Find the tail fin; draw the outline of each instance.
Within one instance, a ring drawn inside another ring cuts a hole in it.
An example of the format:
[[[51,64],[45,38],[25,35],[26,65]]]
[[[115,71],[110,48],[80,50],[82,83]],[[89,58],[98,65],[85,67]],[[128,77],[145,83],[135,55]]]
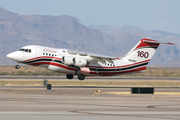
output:
[[[174,44],[172,43],[165,43],[159,42],[155,40],[147,39],[143,39],[137,43],[122,59],[125,60],[132,62],[142,62],[146,61],[146,62],[150,61],[150,60],[153,56],[156,50],[160,44]]]

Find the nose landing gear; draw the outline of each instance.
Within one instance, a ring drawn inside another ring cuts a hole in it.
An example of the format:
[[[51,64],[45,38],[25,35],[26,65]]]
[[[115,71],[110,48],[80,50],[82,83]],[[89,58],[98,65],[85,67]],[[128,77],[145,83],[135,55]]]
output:
[[[16,65],[15,68],[18,69],[20,68],[20,65]]]

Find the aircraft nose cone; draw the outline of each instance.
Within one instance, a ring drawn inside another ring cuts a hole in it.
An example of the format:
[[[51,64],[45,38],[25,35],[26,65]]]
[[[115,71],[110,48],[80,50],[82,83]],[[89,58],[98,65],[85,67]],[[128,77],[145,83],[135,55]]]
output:
[[[6,56],[10,59],[14,59],[14,54],[12,53],[10,53]]]
[[[7,57],[12,60],[19,62],[23,61],[22,60],[22,55],[23,54],[19,53],[19,51],[15,52],[13,52],[8,54]]]

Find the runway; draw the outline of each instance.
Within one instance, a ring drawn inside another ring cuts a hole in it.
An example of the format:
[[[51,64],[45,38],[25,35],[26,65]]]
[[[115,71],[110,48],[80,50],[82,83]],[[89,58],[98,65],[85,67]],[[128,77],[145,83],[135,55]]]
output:
[[[97,80],[119,80],[117,81],[122,80],[175,80],[179,81],[180,79],[180,77],[149,77],[141,76],[143,77],[139,76],[125,76],[121,75],[123,76],[112,76],[106,77],[100,76],[90,77],[86,77],[85,81],[86,80],[92,80],[90,81]],[[55,79],[62,80],[66,80],[68,79],[64,76],[0,76],[0,80],[15,79],[15,80],[20,79],[20,80],[23,79],[31,80],[36,79],[53,79],[51,80]],[[78,80],[77,76],[76,76],[71,80]]]
[[[72,119],[75,120],[83,119],[90,120],[98,120],[100,119],[107,120],[111,119],[116,120],[122,119],[123,120],[127,120],[131,119],[136,120],[160,120],[164,119],[175,120],[180,120],[180,95],[139,95],[105,94],[102,93],[109,92],[130,92],[130,87],[99,87],[84,87],[78,86],[74,87],[68,86],[58,86],[52,87],[52,91],[47,91],[45,87],[39,86],[32,87],[32,86],[27,87],[15,86],[0,86],[0,120],[30,120],[35,119],[50,120],[48,119],[57,120],[61,119],[66,120]],[[159,87],[155,88],[155,92],[179,92],[180,88],[176,87],[169,88]],[[101,90],[101,93],[94,93],[95,90]]]

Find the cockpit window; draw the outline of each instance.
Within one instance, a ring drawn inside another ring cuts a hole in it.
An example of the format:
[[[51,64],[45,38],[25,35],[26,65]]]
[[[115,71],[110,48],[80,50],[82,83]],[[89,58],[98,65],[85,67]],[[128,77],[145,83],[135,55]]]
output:
[[[24,51],[26,49],[21,49],[18,51]]]
[[[25,49],[25,52],[28,52],[28,49]]]
[[[22,51],[30,53],[33,51],[30,49],[22,49],[24,48],[20,49],[19,51]]]

